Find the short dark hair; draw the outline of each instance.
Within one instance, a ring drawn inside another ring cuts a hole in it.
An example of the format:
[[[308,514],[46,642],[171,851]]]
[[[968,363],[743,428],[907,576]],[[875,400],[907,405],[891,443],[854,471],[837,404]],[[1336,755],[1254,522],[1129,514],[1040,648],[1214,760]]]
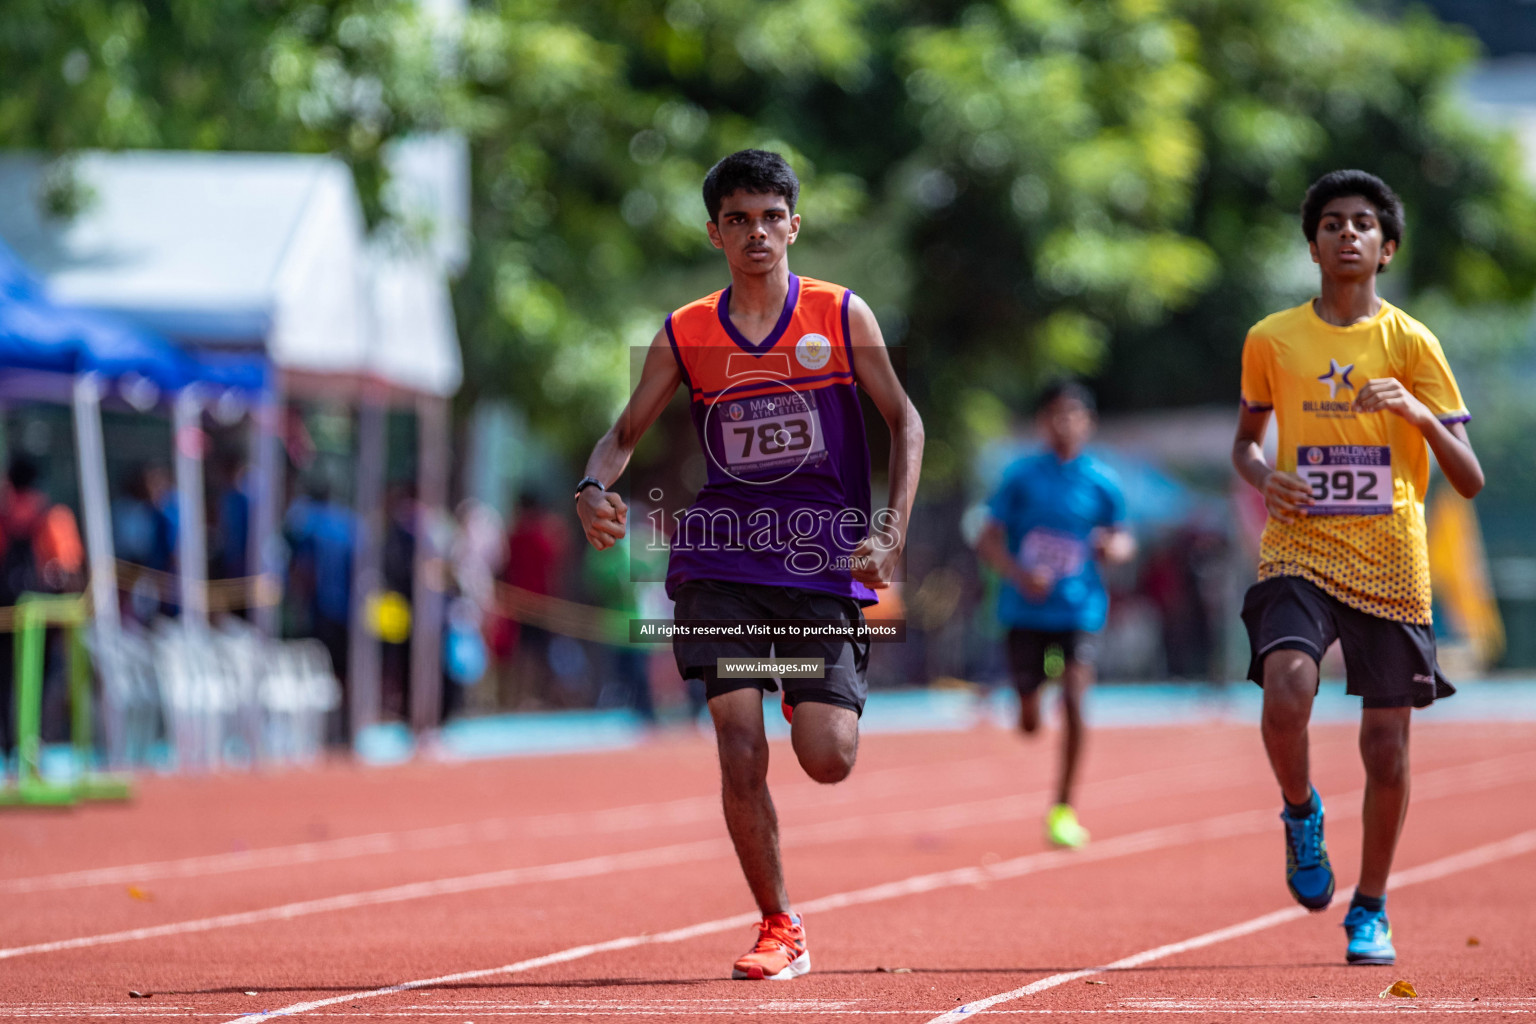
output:
[[[1090,388],[1079,380],[1069,377],[1061,377],[1048,382],[1036,397],[1033,411],[1037,415],[1043,412],[1058,400],[1065,398],[1077,401],[1090,413],[1096,414],[1096,399]]]
[[[13,488],[19,491],[29,490],[34,486],[40,475],[40,465],[28,455],[18,454],[11,459],[7,472],[7,480]]]
[[[1400,198],[1381,178],[1361,170],[1350,169],[1334,171],[1324,175],[1309,187],[1302,204],[1302,228],[1308,243],[1315,242],[1323,210],[1333,200],[1348,196],[1361,196],[1376,208],[1384,239],[1401,244],[1404,222],[1404,209]],[[1378,267],[1378,272],[1384,272],[1387,267],[1383,264]]]
[[[737,190],[756,194],[779,195],[786,199],[791,213],[795,211],[800,185],[799,180],[790,166],[780,154],[756,149],[745,149],[732,154],[718,161],[706,175],[703,185],[703,197],[711,222],[717,222],[723,199]]]

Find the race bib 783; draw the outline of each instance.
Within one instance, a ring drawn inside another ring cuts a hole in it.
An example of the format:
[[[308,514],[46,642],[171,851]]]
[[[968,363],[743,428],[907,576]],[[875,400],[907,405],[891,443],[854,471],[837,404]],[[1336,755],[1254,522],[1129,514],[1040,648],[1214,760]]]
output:
[[[825,457],[826,445],[815,391],[799,392],[786,388],[783,392],[769,396],[720,402],[714,420],[718,423],[718,444],[726,469],[733,474],[795,467]]]

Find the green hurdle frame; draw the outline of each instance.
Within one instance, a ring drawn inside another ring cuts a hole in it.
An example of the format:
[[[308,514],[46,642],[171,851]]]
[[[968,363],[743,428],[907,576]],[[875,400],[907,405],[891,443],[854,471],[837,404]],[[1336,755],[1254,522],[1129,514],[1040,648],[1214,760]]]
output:
[[[83,635],[89,616],[80,597],[23,594],[15,607],[13,629],[15,636],[14,701],[18,770],[15,784],[0,789],[0,806],[70,806],[81,800],[126,800],[132,796],[131,782],[125,777],[88,770],[93,756],[92,668]],[[41,723],[47,627],[63,627],[66,639],[71,717],[71,740],[79,767],[75,778],[67,782],[46,781],[40,774]]]

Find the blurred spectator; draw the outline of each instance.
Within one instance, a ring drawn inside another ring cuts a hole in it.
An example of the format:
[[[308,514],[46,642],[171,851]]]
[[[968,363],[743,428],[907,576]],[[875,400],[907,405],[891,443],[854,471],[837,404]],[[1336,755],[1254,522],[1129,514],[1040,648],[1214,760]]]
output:
[[[1213,679],[1215,647],[1213,625],[1202,582],[1203,568],[1211,559],[1220,557],[1224,543],[1220,536],[1187,524],[1178,529],[1150,553],[1143,567],[1140,590],[1155,604],[1160,617],[1166,672],[1173,679]]]
[[[125,574],[128,591],[123,600],[123,614],[128,620],[145,626],[161,612],[163,602],[172,596],[163,592],[161,579],[149,574],[136,576],[137,569],[147,569],[154,573],[169,573],[173,566],[175,540],[173,522],[157,502],[154,489],[163,484],[164,474],[158,475],[147,465],[134,466],[124,481],[121,494],[112,504],[111,513],[114,550],[117,558],[130,567]]]
[[[622,642],[603,646],[599,665],[600,681],[596,703],[598,708],[630,708],[649,721],[654,721],[655,714],[648,673],[649,646]],[[640,617],[636,586],[631,580],[630,537],[627,535],[616,542],[612,552],[599,552],[589,546],[585,550],[583,578],[587,594],[594,605],[623,613],[628,618]],[[631,508],[631,522],[644,521],[643,509]]]
[[[395,595],[414,613],[414,563],[417,541],[417,507],[414,485],[398,484],[391,487],[386,499],[386,522],[383,549],[383,577],[385,590]],[[408,634],[401,639],[381,635],[382,710],[386,718],[409,720],[410,639]]]
[[[477,686],[484,680],[487,667],[487,649],[482,628],[482,611],[476,603],[464,596],[457,596],[448,602],[444,625],[443,652],[443,664],[447,679],[442,694],[441,716],[444,721],[458,713],[465,703],[465,691]]]
[[[78,590],[83,580],[84,552],[74,515],[67,507],[53,504],[37,484],[39,473],[37,465],[26,456],[17,456],[10,465],[3,493],[0,497],[0,604],[11,605],[24,592],[61,593]]]
[[[501,518],[494,508],[474,499],[465,499],[457,508],[457,528],[449,551],[454,575],[461,593],[473,601],[482,609],[490,609],[495,602],[494,587],[497,576],[506,565],[508,538]]]
[[[492,507],[473,499],[466,499],[457,507],[454,537],[449,546],[449,558],[458,599],[451,603],[445,638],[449,676],[456,684],[450,699],[464,698],[477,710],[488,710],[496,701],[495,685],[486,683],[490,644],[501,621],[494,615],[496,579],[506,565],[507,537],[502,519]],[[445,705],[445,716],[459,705],[450,708]]]
[[[63,593],[78,590],[84,581],[84,550],[73,513],[65,506],[53,504],[37,484],[40,473],[36,462],[25,456],[16,456],[10,464],[4,486],[0,490],[0,606],[11,607],[26,593]],[[0,757],[8,758],[15,744],[14,697],[14,634],[8,630],[0,633]],[[64,680],[58,670],[61,659],[49,656],[43,700],[43,731],[46,738],[58,738],[64,731]],[[57,637],[50,637],[50,650],[57,647]]]
[[[244,460],[237,456],[228,456],[220,462],[220,475],[213,518],[210,525],[211,579],[234,579],[248,576],[248,560],[250,517],[249,474]]]
[[[537,595],[553,596],[558,593],[571,546],[564,522],[553,515],[537,495],[528,493],[519,500],[517,517],[507,540],[507,562],[503,575],[505,583]],[[547,694],[550,674],[549,653],[551,635],[543,629],[503,618],[499,622],[493,647],[497,660],[501,706],[511,709],[540,706]]]
[[[356,529],[352,511],[333,499],[328,483],[316,478],[310,482],[307,495],[295,500],[288,513],[286,527],[293,554],[291,570],[297,593],[307,601],[308,633],[321,641],[329,653],[336,676],[343,684],[342,706],[330,739],[341,739],[348,721],[348,654],[353,552]]]

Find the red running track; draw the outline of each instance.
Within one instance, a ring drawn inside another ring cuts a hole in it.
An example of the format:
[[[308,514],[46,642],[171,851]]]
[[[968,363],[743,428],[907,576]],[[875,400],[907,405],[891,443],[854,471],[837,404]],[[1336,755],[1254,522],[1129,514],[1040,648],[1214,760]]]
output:
[[[775,745],[773,775],[791,894],[806,918],[814,971],[791,984],[728,982],[730,962],[751,943],[754,914],[719,818],[713,744],[706,736],[666,736],[629,752],[376,769],[340,766],[281,775],[143,779],[135,804],[0,816],[0,1020],[364,1020],[468,1022],[866,1020],[913,1022],[1031,1019],[1200,1022],[1266,1019],[1349,1020],[1411,1011],[1438,1021],[1536,1015],[1536,948],[1529,937],[1536,903],[1536,725],[1437,723],[1427,714],[1415,724],[1413,801],[1389,904],[1400,958],[1396,968],[1344,966],[1341,920],[1357,868],[1361,771],[1351,728],[1314,728],[1314,774],[1328,808],[1330,849],[1341,891],[1330,911],[1306,916],[1285,894],[1278,805],[1255,728],[1216,724],[1094,732],[1079,809],[1095,840],[1082,852],[1049,851],[1039,833],[1055,756],[1054,735],[1030,743],[1002,730],[866,737],[854,777],[838,787],[819,787],[800,776],[787,746]],[[1412,981],[1420,999],[1378,998],[1397,979]]]

